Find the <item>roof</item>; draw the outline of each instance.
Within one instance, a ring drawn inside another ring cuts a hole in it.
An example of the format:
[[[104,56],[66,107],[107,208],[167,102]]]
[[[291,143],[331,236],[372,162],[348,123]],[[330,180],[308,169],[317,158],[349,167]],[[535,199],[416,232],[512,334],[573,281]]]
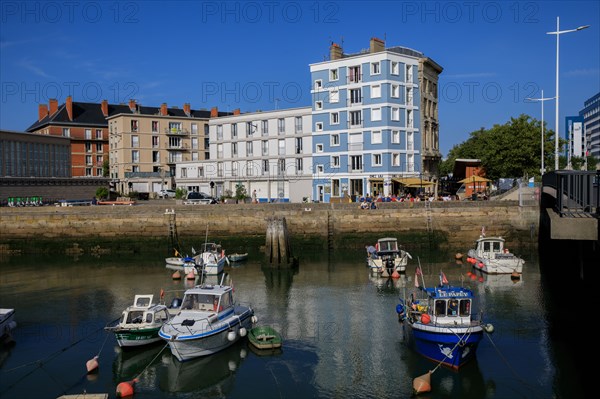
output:
[[[40,121],[34,123],[25,131],[32,132],[50,124],[63,125],[101,127],[108,127],[107,119],[102,112],[101,103],[77,102],[72,102],[73,120],[69,120],[65,103],[61,104],[55,113],[47,116]],[[121,114],[138,115],[153,115],[161,118],[160,111],[161,107],[142,106],[136,103],[135,111],[131,110],[128,104],[112,104],[108,103],[108,118]],[[211,114],[211,110],[195,110],[191,109],[189,117],[198,118],[209,119]],[[167,109],[167,116],[184,118],[188,117],[182,108],[176,108],[172,107]],[[227,116],[233,114],[230,112],[218,112],[218,116]]]

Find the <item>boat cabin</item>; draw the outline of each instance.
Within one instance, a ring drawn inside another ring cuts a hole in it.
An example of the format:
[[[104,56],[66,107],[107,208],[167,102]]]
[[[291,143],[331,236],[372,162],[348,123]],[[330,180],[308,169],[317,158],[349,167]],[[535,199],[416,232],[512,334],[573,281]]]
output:
[[[508,250],[504,246],[505,240],[501,237],[480,237],[476,243],[476,249],[478,256],[479,256],[491,259],[500,258],[508,254]]]
[[[162,323],[170,318],[168,311],[164,305],[158,305],[153,303],[153,295],[136,295],[134,298],[134,304],[123,311],[120,321],[120,325],[135,324],[145,324]]]
[[[221,289],[209,288],[213,286],[205,286],[204,288],[196,290],[197,289],[189,290],[187,291],[182,301],[181,310],[197,310],[209,312],[220,312],[233,306],[233,301],[232,290],[228,287],[230,289],[219,290]]]
[[[398,252],[399,250],[398,243],[396,238],[382,238],[377,241],[377,246],[376,248],[379,253],[383,253]]]
[[[442,325],[462,325],[471,323],[471,315],[473,295],[470,289],[459,287],[437,287],[432,289],[427,289],[429,295],[428,302],[428,312],[431,317],[431,321],[435,324]]]

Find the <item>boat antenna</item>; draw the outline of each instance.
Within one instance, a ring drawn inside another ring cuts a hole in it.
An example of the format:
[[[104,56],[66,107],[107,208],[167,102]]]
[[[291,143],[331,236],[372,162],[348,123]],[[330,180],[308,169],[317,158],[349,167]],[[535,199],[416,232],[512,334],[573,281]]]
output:
[[[426,288],[425,284],[424,279],[422,268],[420,262],[420,258],[418,255],[417,259],[418,259],[419,268],[422,281],[423,290],[424,289]]]

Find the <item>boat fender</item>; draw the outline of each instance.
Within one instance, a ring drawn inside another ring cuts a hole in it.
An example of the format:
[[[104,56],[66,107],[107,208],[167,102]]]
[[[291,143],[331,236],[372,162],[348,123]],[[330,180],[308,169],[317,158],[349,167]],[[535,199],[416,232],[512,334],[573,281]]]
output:
[[[234,361],[230,360],[228,363],[228,367],[231,372],[235,371],[237,367]]]
[[[247,331],[246,328],[242,327],[239,329],[239,333],[241,337],[245,337],[247,335]]]
[[[431,320],[430,316],[427,314],[422,314],[421,317],[421,323],[425,324],[429,324]]]
[[[396,310],[399,316],[402,316],[404,313],[404,306],[403,304],[399,304],[396,306]]]
[[[257,317],[253,315],[251,318],[252,323],[255,323],[253,324],[257,323],[258,319]]]
[[[494,326],[490,323],[483,325],[484,331],[485,331],[489,334],[493,333],[494,331]]]
[[[234,331],[229,331],[227,335],[227,339],[231,342],[235,341],[236,337],[236,332]]]
[[[171,308],[179,308],[181,305],[181,298],[176,298],[178,297],[174,298],[173,299],[171,303]]]

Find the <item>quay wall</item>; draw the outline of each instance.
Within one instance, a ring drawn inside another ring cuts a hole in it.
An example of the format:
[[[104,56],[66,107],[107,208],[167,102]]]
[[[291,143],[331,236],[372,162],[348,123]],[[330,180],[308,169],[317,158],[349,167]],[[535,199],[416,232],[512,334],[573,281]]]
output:
[[[177,235],[186,241],[196,239],[203,243],[207,230],[210,239],[225,237],[264,239],[269,218],[285,218],[288,230],[293,240],[311,240],[318,245],[340,247],[365,244],[367,239],[389,235],[403,237],[404,243],[410,236],[415,245],[433,239],[438,245],[456,247],[471,246],[485,225],[487,235],[502,235],[510,245],[537,245],[539,207],[520,207],[516,201],[434,202],[428,207],[423,203],[384,203],[376,210],[361,210],[354,204],[331,204],[319,203],[297,204],[243,204],[187,205],[175,200],[149,200],[131,206],[115,205],[62,207],[56,206],[14,208],[0,207],[0,246],[25,248],[32,241],[74,242],[79,240],[101,244],[135,239],[148,242],[164,242],[169,235],[169,216],[165,211],[175,211]]]

